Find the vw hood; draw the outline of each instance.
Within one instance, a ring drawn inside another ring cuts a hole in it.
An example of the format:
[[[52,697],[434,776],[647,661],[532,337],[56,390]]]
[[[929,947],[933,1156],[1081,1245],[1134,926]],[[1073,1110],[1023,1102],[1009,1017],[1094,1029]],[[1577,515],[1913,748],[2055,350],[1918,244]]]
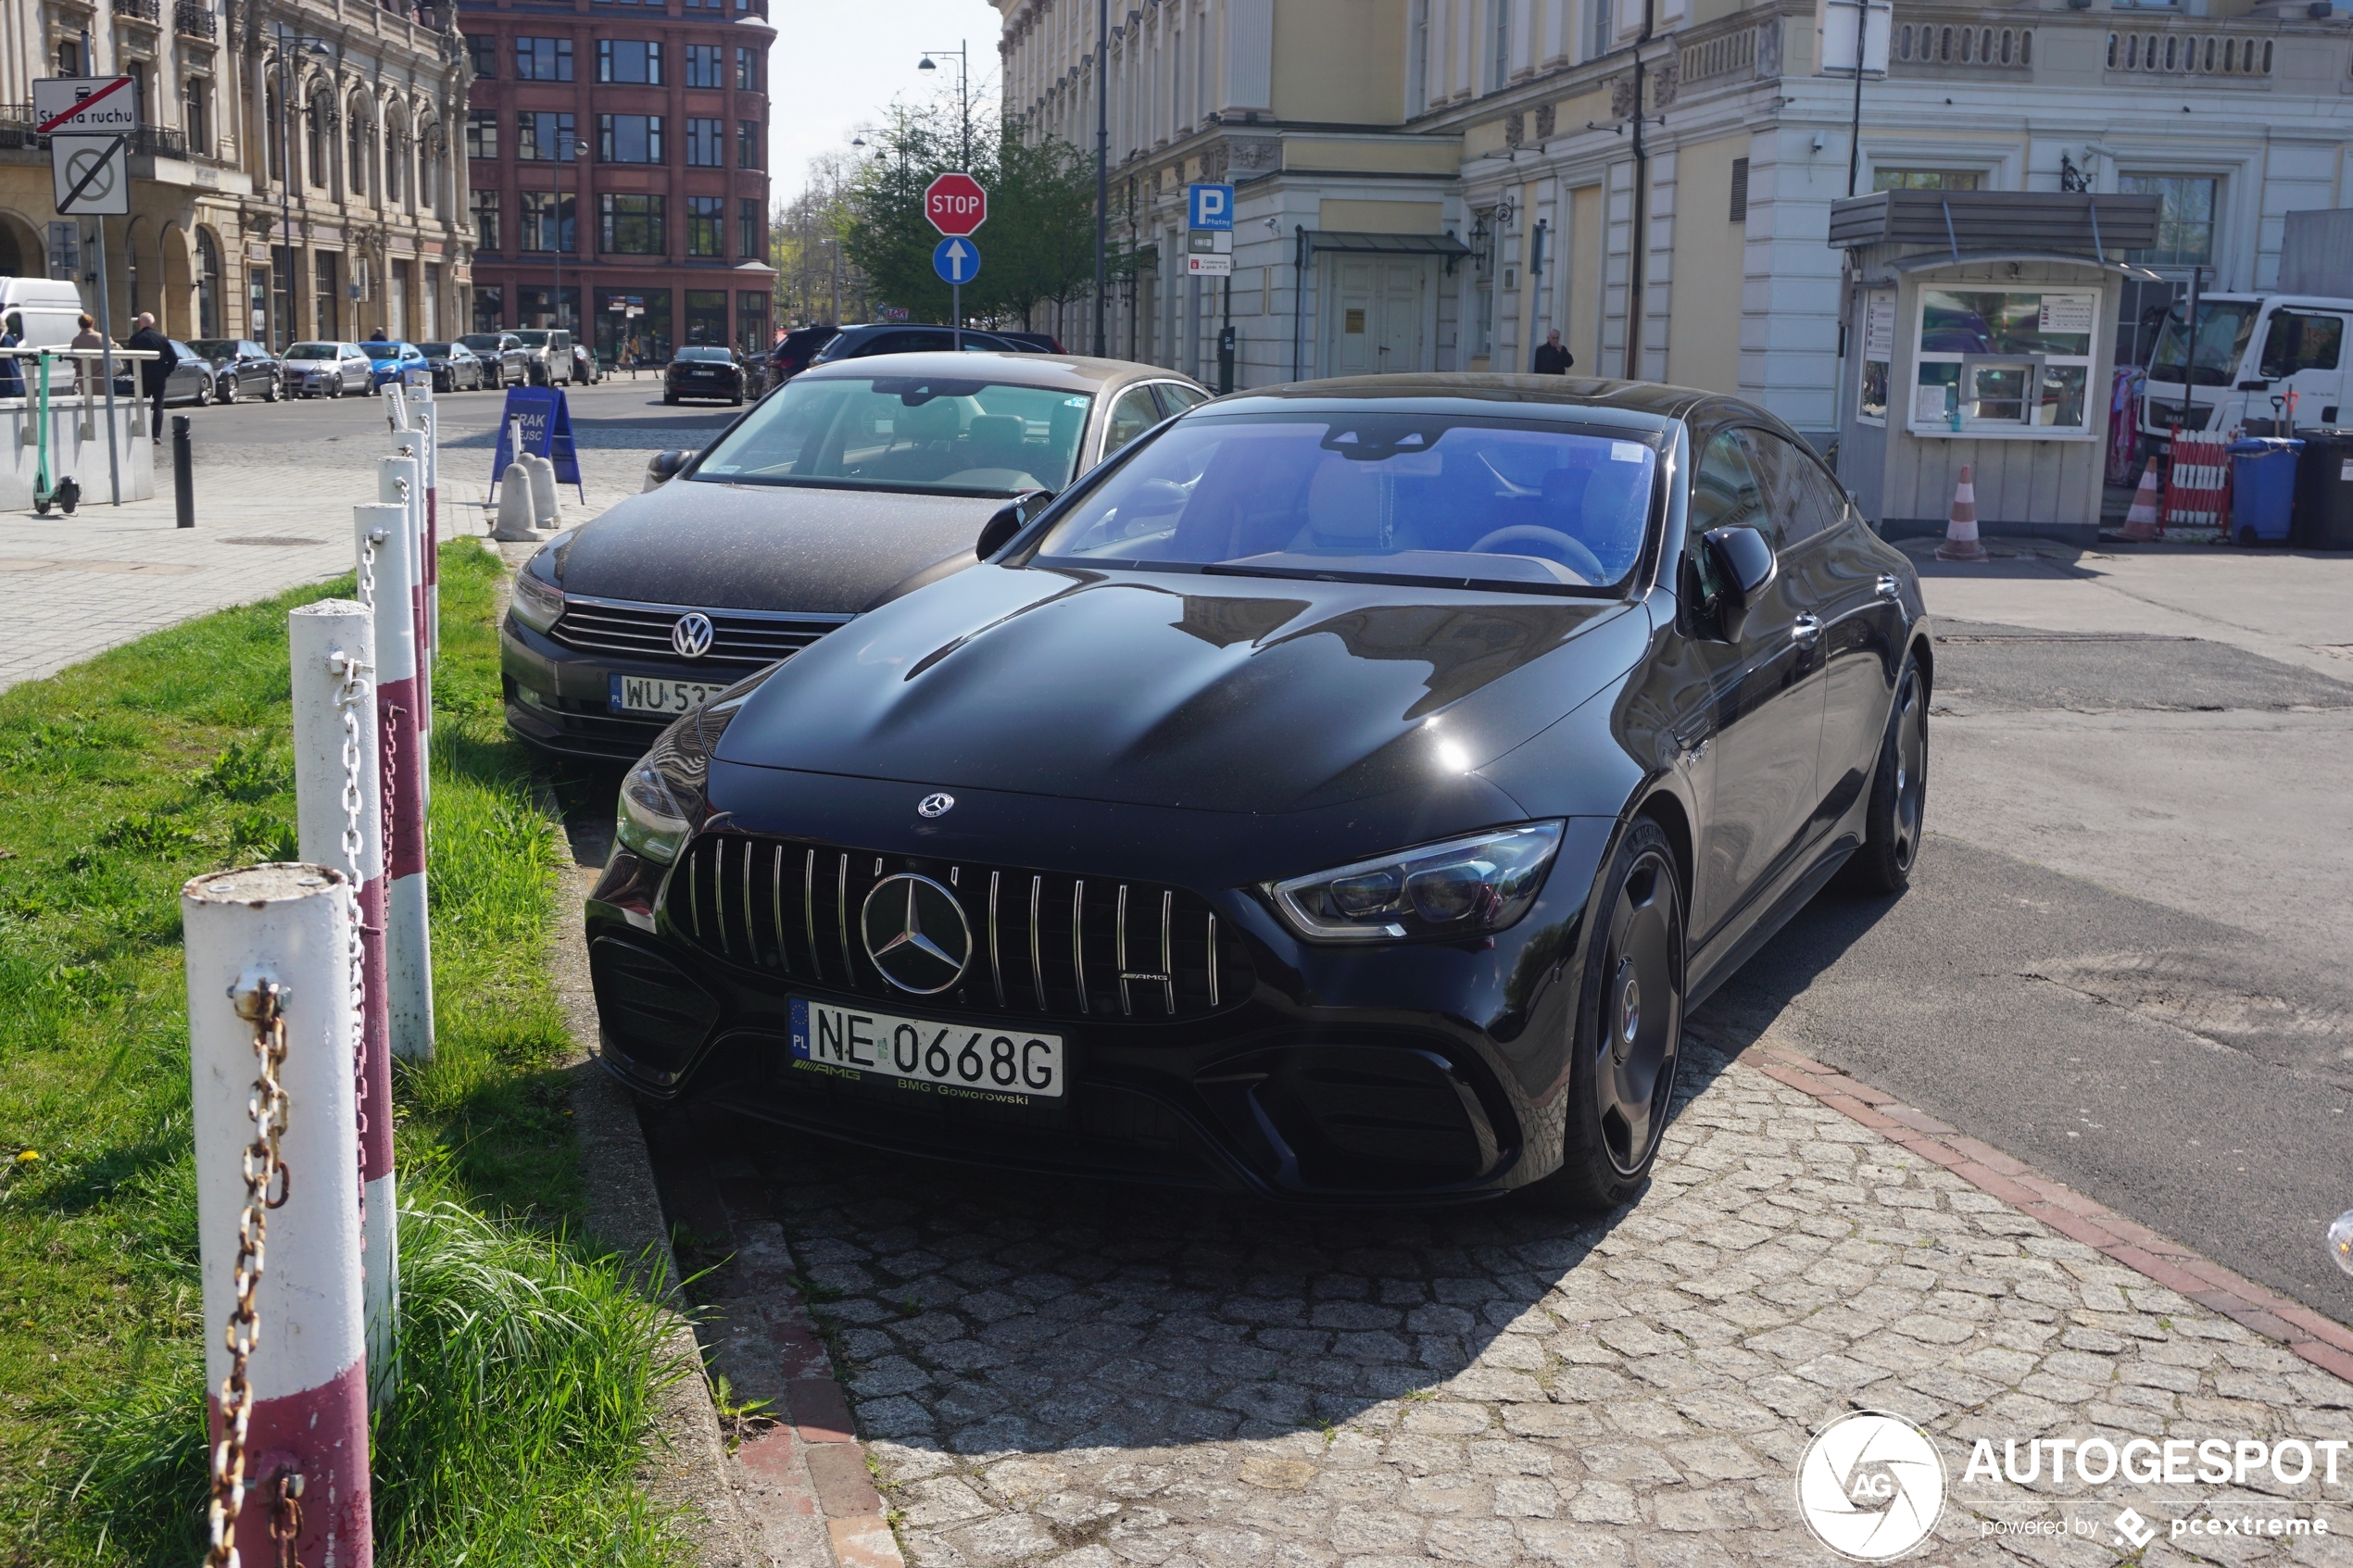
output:
[[[969,564],[981,529],[1002,502],[998,498],[673,481],[619,503],[564,539],[552,560],[558,582],[566,594],[670,605],[798,612],[850,613],[867,609],[906,579],[929,568]]]
[[[1518,745],[1623,675],[1639,659],[1650,628],[1641,608],[1617,601],[1365,584],[983,566],[907,596],[824,638],[780,669],[740,710],[717,753],[724,761],[974,789],[1247,813],[1300,811],[1418,787],[1470,772]]]

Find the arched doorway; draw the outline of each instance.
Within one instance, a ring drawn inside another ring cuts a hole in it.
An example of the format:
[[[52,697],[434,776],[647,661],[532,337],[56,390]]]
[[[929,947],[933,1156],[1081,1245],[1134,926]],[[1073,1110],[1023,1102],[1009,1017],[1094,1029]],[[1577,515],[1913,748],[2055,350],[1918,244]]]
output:
[[[14,212],[0,212],[0,276],[25,278],[45,278],[49,271],[44,243],[40,231],[32,223]]]
[[[226,332],[223,316],[223,269],[220,245],[210,230],[201,228],[196,231],[197,272],[196,284],[196,335],[210,339],[232,334]]]

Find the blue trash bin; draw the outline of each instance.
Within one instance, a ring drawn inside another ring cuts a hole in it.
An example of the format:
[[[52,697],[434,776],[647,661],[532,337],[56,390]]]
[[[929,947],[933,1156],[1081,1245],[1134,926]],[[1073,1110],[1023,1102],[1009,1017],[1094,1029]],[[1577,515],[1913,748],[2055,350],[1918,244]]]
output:
[[[2246,437],[2233,442],[2226,448],[2233,460],[2232,533],[2237,543],[2283,542],[2289,538],[2298,457],[2305,444],[2296,438]]]

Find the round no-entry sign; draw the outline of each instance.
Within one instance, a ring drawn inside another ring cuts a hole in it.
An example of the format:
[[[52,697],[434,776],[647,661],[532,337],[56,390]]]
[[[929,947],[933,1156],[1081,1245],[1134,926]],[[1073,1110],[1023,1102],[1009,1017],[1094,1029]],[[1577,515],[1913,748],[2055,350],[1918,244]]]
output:
[[[969,236],[987,220],[988,194],[970,174],[959,171],[939,175],[926,187],[924,208],[926,218],[941,234],[952,237]]]

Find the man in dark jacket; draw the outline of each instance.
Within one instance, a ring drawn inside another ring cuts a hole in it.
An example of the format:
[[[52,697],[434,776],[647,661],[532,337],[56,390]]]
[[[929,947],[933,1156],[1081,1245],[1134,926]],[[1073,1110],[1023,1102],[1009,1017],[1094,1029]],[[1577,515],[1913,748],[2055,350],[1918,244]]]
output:
[[[169,340],[158,331],[153,314],[142,313],[136,320],[137,329],[125,345],[128,349],[156,352],[157,358],[141,361],[142,388],[152,408],[151,439],[159,443],[164,416],[164,402],[168,382],[178,358]]]
[[[1574,365],[1573,356],[1562,345],[1560,332],[1556,328],[1549,333],[1546,342],[1535,350],[1531,369],[1535,374],[1566,374]]]

